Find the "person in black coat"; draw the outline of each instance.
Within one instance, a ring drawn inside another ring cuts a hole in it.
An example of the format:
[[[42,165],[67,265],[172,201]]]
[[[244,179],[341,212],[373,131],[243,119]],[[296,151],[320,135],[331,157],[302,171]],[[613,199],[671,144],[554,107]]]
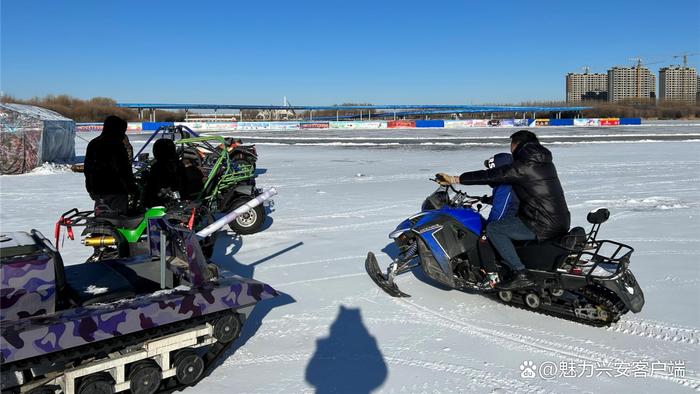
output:
[[[144,187],[142,199],[143,206],[148,208],[156,206],[165,206],[169,199],[168,193],[177,192],[182,196],[184,188],[185,176],[185,169],[178,157],[175,144],[171,139],[164,138],[156,141],[153,146],[153,152],[155,160],[144,177]]]
[[[125,214],[128,207],[128,195],[137,191],[131,164],[124,142],[126,136],[127,122],[120,118],[112,115],[105,119],[103,129],[100,135],[89,142],[86,153],[84,165],[85,185],[90,196],[95,202],[96,214],[105,208],[119,214]]]
[[[526,130],[521,130],[511,135],[511,150],[515,161],[510,165],[480,171],[466,172],[457,177],[441,173],[435,176],[441,184],[459,183],[465,185],[510,183],[520,202],[517,216],[491,223],[487,228],[487,235],[504,260],[515,274],[513,280],[499,287],[505,289],[512,289],[532,286],[533,284],[527,277],[525,268],[517,254],[512,240],[543,240],[558,237],[568,232],[570,224],[570,215],[556,169],[552,161],[552,153],[540,144],[535,134]]]

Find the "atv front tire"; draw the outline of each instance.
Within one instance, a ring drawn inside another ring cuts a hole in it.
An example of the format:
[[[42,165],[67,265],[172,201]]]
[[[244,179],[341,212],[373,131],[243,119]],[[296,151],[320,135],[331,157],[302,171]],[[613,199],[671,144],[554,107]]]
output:
[[[264,222],[266,214],[264,207],[262,204],[257,206],[245,213],[239,216],[229,224],[230,229],[236,233],[242,235],[247,235],[256,233],[260,231]],[[249,201],[245,198],[235,200],[231,206],[233,210],[243,205]]]

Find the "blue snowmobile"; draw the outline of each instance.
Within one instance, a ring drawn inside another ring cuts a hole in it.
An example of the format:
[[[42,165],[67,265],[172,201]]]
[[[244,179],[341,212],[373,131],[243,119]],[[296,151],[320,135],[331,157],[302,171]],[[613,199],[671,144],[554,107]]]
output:
[[[374,282],[389,295],[396,297],[409,297],[396,284],[395,277],[418,267],[433,281],[448,288],[469,292],[481,292],[497,296],[504,303],[517,305],[590,324],[604,326],[615,322],[628,311],[640,312],[644,304],[644,295],[632,272],[628,268],[634,248],[618,242],[597,239],[600,226],[609,218],[610,212],[603,207],[588,213],[587,220],[593,226],[588,233],[581,227],[574,227],[568,233],[558,238],[540,241],[516,241],[516,249],[528,271],[528,277],[535,283],[533,287],[515,290],[494,289],[485,291],[477,285],[484,280],[483,259],[495,256],[502,277],[507,280],[511,273],[484,236],[486,222],[481,213],[481,199],[449,186],[441,186],[424,201],[421,212],[406,219],[389,235],[399,250],[399,254],[383,274],[374,254],[369,252],[365,264],[366,270]]]

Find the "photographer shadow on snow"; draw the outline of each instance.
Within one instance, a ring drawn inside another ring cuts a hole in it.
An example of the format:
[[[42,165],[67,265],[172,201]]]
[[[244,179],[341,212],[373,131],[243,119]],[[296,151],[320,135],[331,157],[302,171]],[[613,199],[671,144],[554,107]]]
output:
[[[336,319],[330,327],[330,336],[317,340],[315,352],[307,366],[305,376],[307,382],[316,388],[316,393],[368,393],[380,387],[385,381],[388,374],[388,368],[376,340],[369,332],[362,321],[360,309],[348,308],[341,305]]]

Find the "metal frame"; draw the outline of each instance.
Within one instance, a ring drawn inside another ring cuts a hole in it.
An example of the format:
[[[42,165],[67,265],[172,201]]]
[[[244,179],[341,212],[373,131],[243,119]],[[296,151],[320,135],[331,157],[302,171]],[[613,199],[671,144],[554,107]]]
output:
[[[196,348],[212,344],[216,341],[213,335],[213,326],[207,322],[206,324],[175,334],[144,343],[139,349],[123,354],[116,352],[108,355],[107,359],[100,360],[86,365],[67,370],[59,377],[54,380],[62,389],[65,394],[74,394],[76,389],[76,380],[82,377],[101,372],[108,372],[115,381],[115,392],[129,390],[130,381],[126,380],[126,367],[135,362],[147,359],[152,359],[160,366],[162,373],[162,380],[175,376],[176,372],[175,368],[171,367],[170,352],[186,348]]]

